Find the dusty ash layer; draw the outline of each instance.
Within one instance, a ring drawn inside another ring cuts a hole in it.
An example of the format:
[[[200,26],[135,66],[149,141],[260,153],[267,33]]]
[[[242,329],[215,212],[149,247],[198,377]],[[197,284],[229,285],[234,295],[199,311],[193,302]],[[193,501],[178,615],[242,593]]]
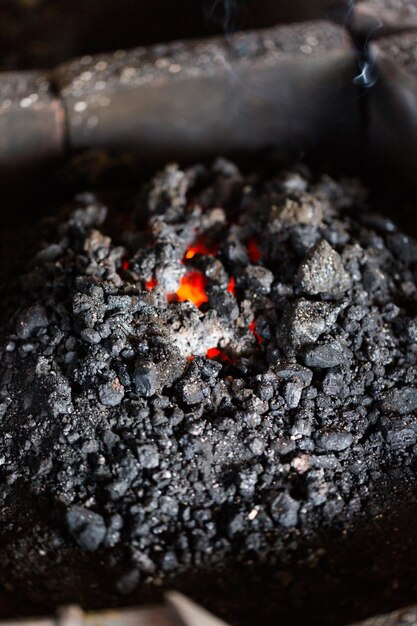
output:
[[[210,171],[198,165],[184,172],[172,165],[156,176],[136,200],[137,227],[125,231],[117,246],[107,234],[106,209],[91,195],[83,195],[69,218],[57,220],[57,238],[41,249],[20,281],[21,305],[2,334],[0,443],[1,499],[6,505],[21,487],[46,498],[58,512],[57,534],[66,542],[87,551],[112,554],[113,564],[121,547],[126,574],[117,582],[120,592],[129,591],[140,579],[154,582],[169,572],[221,563],[227,558],[270,558],[302,532],[342,518],[346,524],[369,499],[373,484],[388,470],[411,463],[417,438],[416,339],[416,281],[417,243],[401,234],[389,220],[364,213],[362,191],[354,182],[337,183],[325,177],[313,185],[307,174],[283,174],[269,181],[241,174],[233,164],[219,160]],[[199,310],[191,303],[167,302],[167,293],[177,290],[181,277],[191,270],[205,274],[208,300]],[[182,262],[187,248],[202,236],[217,251]],[[205,358],[208,348],[221,348],[223,359]],[[151,279],[159,284],[151,292],[145,288]],[[235,294],[229,289],[231,276],[235,281]]]

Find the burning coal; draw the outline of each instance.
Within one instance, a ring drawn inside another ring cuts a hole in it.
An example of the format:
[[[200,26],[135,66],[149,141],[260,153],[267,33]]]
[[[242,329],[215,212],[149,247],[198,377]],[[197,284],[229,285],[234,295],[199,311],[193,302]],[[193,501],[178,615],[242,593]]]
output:
[[[4,554],[5,564],[12,562],[14,550],[27,546],[28,569],[40,550],[58,559],[74,552],[77,564],[92,561],[95,552],[101,568],[114,567],[115,594],[131,592],[142,581],[159,585],[166,576],[220,566],[226,561],[273,563],[304,538],[333,523],[341,527],[372,501],[374,488],[392,468],[411,467],[417,439],[416,273],[417,243],[399,232],[386,218],[372,216],[363,210],[363,191],[354,181],[338,183],[327,177],[311,183],[299,173],[283,173],[268,181],[242,175],[234,164],[219,159],[210,172],[200,166],[184,171],[173,165],[161,171],[131,204],[137,206],[138,226],[127,227],[114,245],[106,209],[90,193],[79,197],[70,216],[64,211],[56,220],[56,236],[39,250],[18,287],[19,309],[8,311],[9,324],[2,329],[0,424],[1,521],[8,534]],[[19,516],[29,506],[33,520],[22,544]],[[229,218],[230,197],[239,209]],[[40,507],[48,505],[47,521]],[[38,532],[44,520],[48,532]],[[7,577],[17,575],[7,566]]]

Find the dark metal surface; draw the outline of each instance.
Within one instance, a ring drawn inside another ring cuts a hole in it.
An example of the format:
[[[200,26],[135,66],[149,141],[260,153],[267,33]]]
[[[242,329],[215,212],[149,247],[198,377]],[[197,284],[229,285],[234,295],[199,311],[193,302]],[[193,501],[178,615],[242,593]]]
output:
[[[357,2],[354,11],[354,19],[351,20],[350,25],[351,31],[356,36],[371,40],[379,39],[395,33],[403,32],[417,28],[417,4],[406,0],[365,0],[361,2]]]
[[[144,151],[148,158],[198,158],[224,151],[254,150],[270,146],[277,147],[285,152],[293,150],[301,152],[328,135],[342,131],[350,134],[358,122],[352,96],[352,79],[355,69],[355,54],[344,31],[328,23],[318,22],[235,35],[228,39],[220,38],[188,43],[179,43],[94,58],[89,62],[76,62],[60,68],[55,76],[68,112],[69,144],[74,149],[96,146],[122,149],[127,148]]]
[[[66,151],[97,147],[136,150],[148,159],[203,158],[221,152],[256,150],[272,147],[286,155],[298,156],[326,141],[350,141],[358,135],[359,111],[353,80],[356,70],[356,56],[345,30],[326,22],[310,22],[266,30],[192,42],[182,42],[93,57],[86,57],[60,67],[47,76],[11,74],[0,75],[0,168],[5,168],[63,155]]]
[[[371,45],[372,60],[378,79],[368,94],[368,145],[369,157],[379,164],[380,171],[393,171],[392,184],[397,185],[403,180],[416,187],[415,174],[417,170],[417,32],[392,37]],[[396,171],[401,173],[401,179],[395,176]]]
[[[66,129],[64,111],[60,100],[53,95],[48,78],[40,72],[21,72],[19,73],[3,73],[0,78],[0,163],[11,167],[17,163],[24,165],[55,158],[64,151]]]

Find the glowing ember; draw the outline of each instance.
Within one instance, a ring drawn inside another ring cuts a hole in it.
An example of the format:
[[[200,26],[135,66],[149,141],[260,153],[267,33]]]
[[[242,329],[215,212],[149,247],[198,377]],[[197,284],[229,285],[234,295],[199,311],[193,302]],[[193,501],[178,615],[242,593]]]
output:
[[[261,254],[257,243],[255,239],[250,239],[247,245],[248,252],[251,263],[255,263],[259,261],[261,256]]]
[[[176,292],[176,296],[179,302],[187,301],[191,301],[199,308],[203,303],[208,301],[208,297],[205,290],[206,280],[202,273],[196,271],[188,273],[181,278],[180,286]]]
[[[212,348],[207,351],[206,356],[207,358],[212,359],[217,359],[222,362],[227,363],[234,364],[236,360],[232,358],[224,352],[218,348]]]
[[[151,278],[151,279],[147,281],[145,286],[148,291],[152,291],[157,285],[158,284],[155,278]]]
[[[228,288],[227,286],[227,291],[235,295],[235,281],[234,277],[231,277],[229,281]]]
[[[125,273],[129,268],[129,261],[127,260],[123,260],[122,263],[122,269]]]
[[[220,350],[217,348],[212,348],[208,350],[206,354],[206,357],[210,359],[213,359],[221,355],[222,354]]]
[[[257,332],[255,326],[256,328],[256,323],[255,319],[250,323],[249,328],[259,344],[263,342],[263,338]]]
[[[193,258],[196,254],[215,255],[218,249],[218,246],[210,247],[201,241],[198,241],[193,245],[188,248],[184,258],[188,260]]]

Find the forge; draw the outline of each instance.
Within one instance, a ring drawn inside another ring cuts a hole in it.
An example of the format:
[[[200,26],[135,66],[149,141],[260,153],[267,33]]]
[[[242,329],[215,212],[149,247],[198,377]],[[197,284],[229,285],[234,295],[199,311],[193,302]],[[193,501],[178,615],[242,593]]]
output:
[[[19,58],[6,52],[0,82],[0,184],[5,206],[1,236],[0,301],[0,620],[51,614],[60,606],[76,603],[89,611],[160,603],[165,591],[180,590],[232,625],[313,624],[342,626],[415,603],[417,399],[417,248],[415,219],[417,150],[417,28],[415,7],[399,1],[333,2],[263,4],[257,13],[251,2],[242,3],[234,23],[248,29],[223,36],[223,12],[200,23],[190,4],[188,25],[157,29],[159,6],[140,5],[150,24],[135,34],[125,28],[126,45],[153,44],[119,51],[121,30],[115,27],[114,40],[77,38],[78,20],[70,23],[66,52],[47,29],[49,46],[39,49],[45,71],[23,47]],[[166,614],[115,612],[116,624],[166,624]],[[10,15],[19,15],[28,51],[41,21],[25,29],[25,3],[10,2]],[[85,2],[84,19],[94,24],[94,2]],[[103,14],[114,20],[114,3],[103,2]],[[131,16],[131,4],[120,2],[120,16]],[[214,37],[202,37],[201,23],[208,23]],[[405,614],[396,614],[387,624],[400,624]],[[49,16],[49,1],[43,0],[42,16]],[[171,32],[181,32],[182,40],[172,42]]]

